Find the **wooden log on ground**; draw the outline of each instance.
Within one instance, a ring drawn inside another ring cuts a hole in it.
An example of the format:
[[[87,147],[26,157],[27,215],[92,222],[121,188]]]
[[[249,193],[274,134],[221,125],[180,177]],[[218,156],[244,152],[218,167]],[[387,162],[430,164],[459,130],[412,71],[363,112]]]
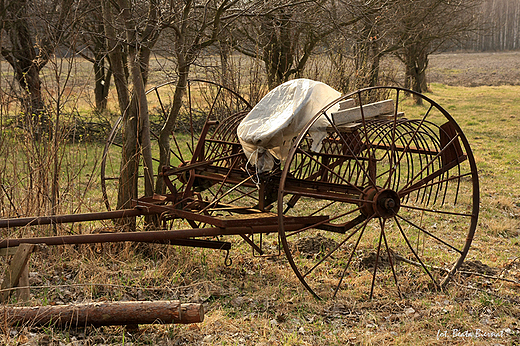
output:
[[[16,325],[27,324],[32,326],[41,325],[52,325],[74,327],[81,327],[89,325],[98,326],[152,324],[156,323],[167,324],[186,324],[203,322],[204,316],[203,304],[190,303],[182,304],[178,301],[129,301],[127,302],[107,302],[50,306],[24,307],[5,307],[0,310],[0,314],[6,321],[8,325]]]

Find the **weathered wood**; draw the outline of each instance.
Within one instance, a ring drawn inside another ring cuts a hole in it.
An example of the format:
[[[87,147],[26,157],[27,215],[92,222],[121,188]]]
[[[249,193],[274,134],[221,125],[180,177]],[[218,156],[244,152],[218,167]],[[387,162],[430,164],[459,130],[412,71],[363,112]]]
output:
[[[350,98],[339,102],[339,110],[344,110],[349,109],[355,107],[355,100]]]
[[[7,289],[9,289],[17,286],[20,278],[26,267],[30,256],[34,248],[34,244],[26,244],[24,243],[19,245],[17,250],[14,255],[12,259],[9,267],[2,282],[1,289],[6,291],[0,292],[0,302],[5,303],[8,299],[11,291]]]
[[[338,125],[335,128],[331,126],[328,126],[327,129],[328,132],[332,132],[336,131],[336,128],[339,132],[346,133],[352,133],[359,129],[362,125],[361,123],[348,123],[350,124]]]
[[[361,120],[363,115],[365,119],[373,118],[377,116],[387,114],[391,114],[395,111],[394,107],[394,103],[392,99],[363,105],[362,112],[360,107],[356,107],[342,110],[332,113],[333,118],[336,125],[340,125],[349,123]]]
[[[15,247],[1,248],[0,249],[0,256],[11,256],[15,254],[18,249],[18,246]]]
[[[127,302],[108,302],[64,305],[54,306],[20,307],[7,307],[0,309],[0,313],[6,320],[9,325],[25,324],[36,325],[46,325],[50,324],[69,327],[91,325],[95,326],[118,325],[131,325],[161,323],[168,324],[185,324],[202,322],[204,318],[204,310],[202,304],[190,303],[182,304],[178,301],[129,301]]]
[[[394,112],[387,114],[382,114],[377,116],[377,118],[380,118],[388,120],[393,120],[394,118]],[[397,112],[396,116],[398,117],[396,118],[400,118],[404,117],[404,112]]]
[[[29,277],[29,264],[27,263],[24,267],[19,278],[17,285],[17,291],[18,301],[28,301],[30,298]]]

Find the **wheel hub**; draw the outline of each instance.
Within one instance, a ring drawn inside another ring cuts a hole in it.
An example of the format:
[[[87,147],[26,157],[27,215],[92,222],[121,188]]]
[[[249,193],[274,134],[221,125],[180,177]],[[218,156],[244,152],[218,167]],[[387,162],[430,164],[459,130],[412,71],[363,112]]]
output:
[[[385,189],[370,187],[363,191],[362,197],[363,201],[360,206],[361,206],[361,213],[367,217],[371,216],[380,217],[386,219],[397,215],[400,208],[400,202],[398,194],[394,191],[389,189]]]

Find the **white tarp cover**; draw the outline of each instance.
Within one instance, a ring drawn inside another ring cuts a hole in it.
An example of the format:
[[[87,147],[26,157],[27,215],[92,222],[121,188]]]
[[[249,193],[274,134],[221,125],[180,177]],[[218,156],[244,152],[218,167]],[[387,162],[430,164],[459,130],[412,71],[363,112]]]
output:
[[[237,129],[238,138],[251,165],[255,165],[258,173],[266,172],[272,169],[274,165],[274,157],[283,161],[287,156],[294,138],[300,133],[303,128],[321,109],[332,101],[341,96],[340,92],[323,83],[307,79],[297,79],[285,83],[272,90],[263,98],[259,102],[241,122]],[[312,150],[318,152],[321,148],[321,143],[326,134],[326,127],[330,124],[325,117],[321,116],[312,127],[309,132],[312,139]],[[329,110],[327,114],[337,111],[339,105]]]

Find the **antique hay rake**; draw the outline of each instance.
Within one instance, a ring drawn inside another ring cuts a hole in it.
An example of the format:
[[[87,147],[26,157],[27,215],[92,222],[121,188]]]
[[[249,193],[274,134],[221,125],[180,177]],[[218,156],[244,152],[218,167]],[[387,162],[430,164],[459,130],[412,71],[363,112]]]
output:
[[[182,141],[173,134],[170,165],[163,167],[160,173],[167,188],[167,193],[139,198],[132,210],[112,210],[117,181],[110,172],[118,168],[114,147],[117,143],[117,124],[106,143],[102,169],[102,192],[109,211],[91,214],[0,220],[0,228],[34,224],[68,222],[150,214],[158,214],[165,230],[157,231],[2,240],[0,247],[14,246],[23,242],[55,244],[113,241],[144,241],[229,250],[232,245],[219,237],[236,234],[252,247],[254,256],[278,255],[283,250],[291,267],[305,288],[316,297],[334,297],[347,294],[354,285],[366,284],[371,298],[384,288],[393,287],[399,295],[412,289],[441,288],[447,284],[466,257],[476,229],[479,209],[479,189],[476,164],[466,137],[449,113],[429,97],[396,87],[376,87],[355,91],[330,103],[317,114],[292,141],[286,159],[277,162],[269,171],[260,173],[248,162],[237,136],[237,127],[251,108],[245,99],[221,85],[201,80],[191,80],[186,99],[186,130]],[[149,90],[150,104],[156,104],[159,116],[165,116],[169,110],[172,82]],[[327,133],[318,152],[313,150],[310,130],[320,116],[328,120]],[[195,112],[200,112],[205,120],[201,131],[196,131]],[[410,93],[423,100],[423,106],[411,105]]]

